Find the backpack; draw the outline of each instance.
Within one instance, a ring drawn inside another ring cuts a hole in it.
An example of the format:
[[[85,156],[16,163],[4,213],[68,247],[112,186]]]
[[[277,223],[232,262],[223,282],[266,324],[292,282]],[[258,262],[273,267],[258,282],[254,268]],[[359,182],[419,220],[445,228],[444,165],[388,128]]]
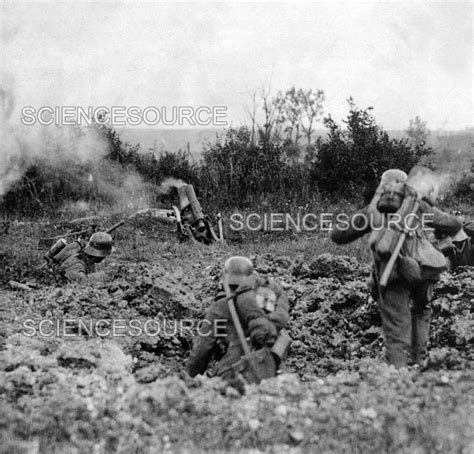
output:
[[[440,273],[446,270],[448,266],[448,262],[444,256],[429,240],[421,225],[415,229],[407,231],[407,233],[395,265],[390,275],[389,281],[394,279],[400,277],[410,284],[418,284],[423,281],[431,280],[435,280],[439,277]],[[372,234],[370,242],[372,251],[379,261],[383,262],[387,262],[390,258],[400,237],[404,233],[404,229],[408,223],[408,217],[415,213],[420,214],[418,200],[412,196],[406,196],[396,214],[400,222],[389,228],[384,228]]]

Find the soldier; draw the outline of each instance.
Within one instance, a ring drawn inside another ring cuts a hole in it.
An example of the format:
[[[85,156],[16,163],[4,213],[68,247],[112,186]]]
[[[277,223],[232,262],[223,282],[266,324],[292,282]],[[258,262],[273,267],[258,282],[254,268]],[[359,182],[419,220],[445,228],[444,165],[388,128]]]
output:
[[[254,349],[271,348],[275,364],[273,365],[275,372],[285,357],[290,343],[285,344],[282,331],[288,320],[288,301],[278,284],[273,281],[254,274],[252,262],[244,257],[231,257],[225,264],[224,271],[228,284],[233,296],[239,320],[245,334],[250,340],[251,345]],[[188,373],[193,377],[205,372],[212,357],[219,347],[219,340],[223,340],[226,350],[216,366],[215,375],[231,381],[237,377],[233,367],[243,357],[244,351],[231,315],[226,294],[222,292],[218,294],[207,312],[196,339],[187,364]],[[224,329],[219,334],[215,328],[220,321]],[[281,335],[282,341],[277,342]],[[274,348],[278,345],[283,348]]]
[[[473,242],[474,232],[474,221],[467,221],[463,223],[463,228],[458,233],[453,236],[443,235],[442,237],[434,238],[433,244],[449,259],[451,269],[455,269],[460,266],[474,266],[474,246]]]
[[[56,254],[51,259],[57,266],[56,270],[60,272],[68,281],[74,281],[78,282],[86,279],[86,276],[93,277],[99,275],[95,271],[95,265],[103,261],[105,257],[109,256],[112,252],[113,248],[113,240],[110,234],[103,232],[95,232],[90,238],[85,247],[78,241],[74,241],[66,245]]]
[[[429,305],[432,295],[433,285],[437,280],[441,271],[445,269],[447,264],[442,254],[433,247],[426,237],[425,228],[434,229],[435,234],[454,235],[461,229],[461,223],[459,219],[434,207],[438,191],[434,178],[427,169],[415,167],[408,177],[403,171],[392,169],[385,172],[374,197],[369,205],[354,215],[349,223],[336,225],[331,234],[331,239],[338,244],[344,244],[354,240],[372,231],[369,243],[373,254],[372,274],[369,285],[372,295],[378,302],[385,339],[386,359],[397,368],[408,365],[410,354],[413,362],[424,366],[429,332],[429,324],[432,312]],[[415,215],[419,223],[418,228],[408,236],[401,253],[397,258],[393,269],[386,269],[394,249],[393,245],[398,241],[404,227],[397,223],[391,229],[389,222],[397,214],[406,222],[407,217]],[[389,277],[387,282],[383,287],[379,281],[384,274]],[[409,206],[417,211],[410,213]],[[426,225],[423,225],[422,219],[426,219]]]

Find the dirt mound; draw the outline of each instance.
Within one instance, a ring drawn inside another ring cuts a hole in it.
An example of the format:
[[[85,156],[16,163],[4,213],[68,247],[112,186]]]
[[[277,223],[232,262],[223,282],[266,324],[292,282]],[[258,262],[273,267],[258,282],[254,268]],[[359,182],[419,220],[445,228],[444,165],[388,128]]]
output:
[[[0,384],[2,443],[6,450],[20,447],[25,452],[145,452],[150,449],[175,452],[266,449],[270,446],[273,451],[306,452],[317,446],[321,452],[349,451],[355,446],[362,452],[374,452],[424,449],[433,452],[460,451],[470,444],[472,430],[466,422],[473,407],[472,340],[473,271],[468,268],[455,275],[446,273],[435,287],[431,336],[431,369],[424,373],[414,369],[398,371],[382,363],[383,343],[377,306],[365,286],[369,267],[350,258],[324,254],[307,263],[300,258],[267,254],[253,257],[257,272],[277,278],[288,294],[291,308],[289,331],[294,340],[285,374],[256,386],[248,386],[243,397],[219,379],[189,378],[182,369],[193,339],[190,332],[175,326],[180,320],[199,320],[218,289],[222,258],[229,253],[212,251],[176,265],[173,258],[164,263],[140,263],[110,262],[105,281],[60,287],[39,285],[30,291],[8,291],[0,294],[1,338]],[[130,332],[132,320],[140,327],[151,320],[150,331]],[[39,322],[47,320],[46,335],[39,333]]]

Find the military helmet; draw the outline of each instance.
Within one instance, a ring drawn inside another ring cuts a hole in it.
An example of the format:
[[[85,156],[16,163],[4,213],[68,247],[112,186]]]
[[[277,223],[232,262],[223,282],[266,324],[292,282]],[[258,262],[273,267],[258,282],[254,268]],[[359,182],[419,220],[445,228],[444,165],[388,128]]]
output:
[[[95,232],[90,238],[84,250],[87,255],[97,257],[106,257],[112,253],[113,245],[113,241],[112,237],[108,233],[102,232]]]
[[[389,169],[382,174],[381,180],[381,184],[384,184],[390,182],[400,183],[404,183],[406,182],[408,178],[407,174],[403,171],[398,169]]]
[[[227,260],[224,266],[224,272],[227,276],[227,281],[229,285],[239,285],[248,277],[252,275],[253,271],[253,265],[251,261],[247,258],[242,256],[234,256]]]
[[[394,213],[400,208],[404,195],[405,184],[407,180],[407,175],[404,171],[397,169],[389,169],[382,174],[381,180],[378,191],[381,193],[377,206],[378,211],[382,213]]]
[[[432,204],[436,203],[440,190],[438,180],[434,173],[430,169],[426,167],[420,166],[414,166],[411,170],[408,176],[407,184],[417,191],[422,198],[429,200]]]

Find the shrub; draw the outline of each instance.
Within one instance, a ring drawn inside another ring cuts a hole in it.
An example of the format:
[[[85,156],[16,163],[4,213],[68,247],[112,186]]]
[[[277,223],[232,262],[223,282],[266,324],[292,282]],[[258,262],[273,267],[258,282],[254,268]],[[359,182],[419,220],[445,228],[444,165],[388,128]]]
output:
[[[444,203],[448,204],[456,202],[470,204],[474,198],[474,172],[466,172],[460,176],[460,178],[453,182],[448,189],[446,196],[444,200]]]
[[[214,144],[210,144],[204,152],[200,167],[201,192],[207,202],[220,208],[232,206],[241,208],[246,207],[257,207],[263,203],[274,207],[281,206],[283,201],[290,201],[301,200],[308,196],[308,188],[307,167],[301,163],[288,163],[284,146],[270,142],[261,141],[257,143],[252,141],[250,132],[245,126],[238,129],[230,128],[222,139]]]
[[[311,172],[311,179],[321,191],[349,198],[356,198],[361,196],[366,200],[370,198],[378,184],[381,173],[390,168],[398,168],[407,172],[420,161],[421,157],[431,153],[431,148],[425,148],[424,143],[412,147],[407,140],[390,139],[388,135],[381,127],[376,124],[375,119],[370,112],[371,108],[363,109],[356,108],[352,99],[349,99],[350,111],[346,122],[347,128],[343,129],[330,117],[324,120],[325,125],[328,129],[328,138],[319,138],[316,144],[316,159]]]

